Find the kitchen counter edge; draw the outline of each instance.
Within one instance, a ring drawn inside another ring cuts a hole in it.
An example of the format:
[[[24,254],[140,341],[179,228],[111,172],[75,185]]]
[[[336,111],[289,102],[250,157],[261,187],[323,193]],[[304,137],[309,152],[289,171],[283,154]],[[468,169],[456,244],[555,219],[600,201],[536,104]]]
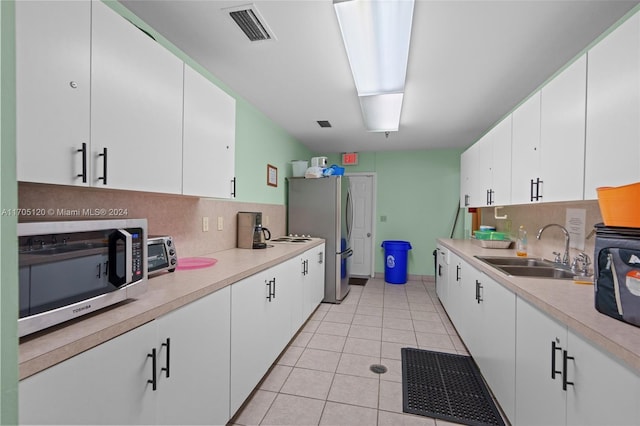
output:
[[[19,380],[24,379],[149,322],[181,307],[250,276],[293,258],[325,242],[322,238],[298,245],[292,244],[278,244],[265,250],[231,249],[205,255],[217,259],[217,263],[213,267],[190,270],[179,270],[149,278],[148,290],[138,298],[128,300],[88,315],[22,338],[19,345]]]
[[[437,239],[439,243],[453,252],[475,268],[488,276],[557,321],[567,326],[603,351],[616,357],[640,375],[640,328],[614,319],[598,312],[594,305],[594,285],[576,284],[570,280],[532,278],[508,276],[473,256],[516,256],[514,250],[499,250],[482,248],[474,244],[469,240]]]

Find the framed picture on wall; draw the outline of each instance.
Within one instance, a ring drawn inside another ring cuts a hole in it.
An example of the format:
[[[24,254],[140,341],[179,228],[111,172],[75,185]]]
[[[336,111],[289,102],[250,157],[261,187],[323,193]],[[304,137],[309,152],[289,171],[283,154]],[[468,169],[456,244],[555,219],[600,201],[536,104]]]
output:
[[[270,186],[277,187],[278,185],[278,172],[276,167],[272,165],[268,164],[267,165],[267,185]]]

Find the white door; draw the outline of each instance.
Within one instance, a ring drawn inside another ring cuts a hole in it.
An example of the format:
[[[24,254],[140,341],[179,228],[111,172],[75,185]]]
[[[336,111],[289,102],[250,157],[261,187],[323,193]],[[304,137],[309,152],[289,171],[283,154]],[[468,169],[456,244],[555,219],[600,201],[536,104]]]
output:
[[[564,425],[566,420],[566,393],[562,388],[562,351],[567,349],[567,328],[544,314],[537,309],[521,299],[517,297],[516,304],[516,376],[515,410],[516,414],[514,424],[521,425]]]
[[[182,145],[183,67],[182,61],[114,11],[102,1],[92,2],[91,89],[91,132],[92,164],[94,177],[93,184],[102,187],[165,193],[181,193],[182,181]],[[105,184],[105,170],[109,171],[108,178]],[[104,155],[108,148],[108,158]]]
[[[154,321],[128,332],[21,381],[19,385],[19,416],[21,424],[71,424],[88,425],[141,424],[146,425],[154,423],[156,405],[158,392],[153,390],[149,380],[153,378],[151,354],[157,335],[157,326]]]
[[[596,188],[603,186],[614,186],[630,184],[640,179],[640,124],[640,15],[636,14],[625,22],[588,52],[587,103],[585,167],[585,185],[584,200],[597,199]]]
[[[351,247],[353,250],[353,254],[351,266],[351,276],[374,276],[372,254],[374,253],[373,249],[374,237],[373,239],[374,179],[374,175],[370,174],[364,175],[349,175],[350,188],[354,212],[353,228],[351,234]]]
[[[89,128],[90,88],[90,57],[91,3],[86,1],[64,2],[34,2],[18,1],[16,5],[16,75],[17,179],[23,181],[70,185],[89,185],[82,178],[83,143],[88,156],[90,132]]]
[[[230,322],[230,287],[226,287],[167,314],[157,320],[159,331],[156,346],[159,356],[158,363],[158,401],[156,423],[161,424],[225,424],[230,418],[229,408]]]

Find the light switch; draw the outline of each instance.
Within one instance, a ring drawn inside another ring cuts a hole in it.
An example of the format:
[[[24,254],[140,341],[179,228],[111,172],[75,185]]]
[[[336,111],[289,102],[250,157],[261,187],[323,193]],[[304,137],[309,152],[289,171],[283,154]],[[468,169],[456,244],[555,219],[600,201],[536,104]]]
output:
[[[217,227],[218,231],[222,231],[223,229],[223,217],[219,216],[217,219]]]

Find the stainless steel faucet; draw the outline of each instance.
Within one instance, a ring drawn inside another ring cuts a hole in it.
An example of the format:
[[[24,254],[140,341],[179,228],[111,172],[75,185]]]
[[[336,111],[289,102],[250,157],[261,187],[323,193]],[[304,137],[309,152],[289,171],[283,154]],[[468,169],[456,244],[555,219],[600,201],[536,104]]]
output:
[[[562,259],[562,264],[567,265],[569,264],[569,253],[570,239],[570,235],[566,228],[561,225],[557,224],[549,224],[539,229],[536,237],[539,241],[543,232],[543,231],[552,226],[559,227],[563,231],[565,238],[565,250]]]

